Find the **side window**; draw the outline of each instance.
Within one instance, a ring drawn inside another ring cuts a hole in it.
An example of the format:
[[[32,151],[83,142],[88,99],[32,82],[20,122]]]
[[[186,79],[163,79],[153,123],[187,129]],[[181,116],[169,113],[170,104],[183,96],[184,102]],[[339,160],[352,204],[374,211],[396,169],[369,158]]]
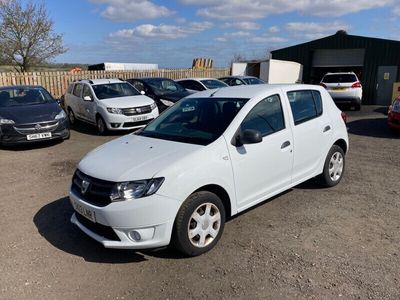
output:
[[[177,82],[186,89],[191,89],[191,86],[190,81],[186,80],[181,81]]]
[[[93,98],[92,93],[89,86],[85,84],[83,87],[82,99],[83,98],[87,96],[90,96],[93,101]]]
[[[295,125],[297,125],[320,116],[322,113],[322,102],[320,94],[316,91],[306,90],[301,90],[299,91],[293,91],[287,93],[289,100],[294,120]]]
[[[81,97],[82,88],[82,84],[76,84],[73,91],[73,95],[77,97]]]
[[[279,95],[274,95],[260,101],[257,105],[256,104],[243,121],[241,125],[241,130],[251,129],[260,131],[264,137],[266,136],[284,129],[285,128],[285,124],[283,112],[281,102]]]
[[[192,88],[193,90],[202,91],[206,89],[199,83],[195,81],[192,81]]]
[[[74,84],[70,84],[68,87],[67,92],[68,94],[72,94],[73,88],[74,88]]]
[[[139,81],[132,81],[131,83],[139,92],[143,91],[147,92],[146,91],[145,87],[143,83]]]

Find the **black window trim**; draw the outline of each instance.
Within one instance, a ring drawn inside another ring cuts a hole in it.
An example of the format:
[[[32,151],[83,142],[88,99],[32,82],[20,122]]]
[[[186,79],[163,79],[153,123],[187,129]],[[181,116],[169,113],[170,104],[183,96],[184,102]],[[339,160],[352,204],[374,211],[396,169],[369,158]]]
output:
[[[290,109],[292,114],[293,120],[295,126],[299,125],[311,120],[316,119],[322,116],[324,111],[323,106],[322,96],[320,92],[318,90],[310,89],[301,89],[299,90],[291,90],[286,92],[287,97],[289,102]],[[315,114],[315,116],[311,117],[307,117],[297,121],[295,121],[293,113],[288,94],[294,92],[305,92],[304,91],[308,92],[307,91],[311,92],[312,99],[313,99]],[[318,114],[316,104],[316,100],[313,92],[317,92],[320,94],[321,98],[321,112],[322,113]]]
[[[263,138],[267,136],[269,136],[284,130],[287,129],[283,105],[282,102],[282,98],[279,93],[277,93],[269,96],[265,97],[256,103],[250,110],[243,119],[239,126],[237,132],[240,132],[241,130],[241,126],[243,122],[255,107],[263,101],[271,97],[278,96],[280,103],[282,116],[283,122],[283,127],[280,129],[275,131],[275,130],[267,121],[267,123],[271,128],[273,131],[273,132],[265,134],[261,134]]]

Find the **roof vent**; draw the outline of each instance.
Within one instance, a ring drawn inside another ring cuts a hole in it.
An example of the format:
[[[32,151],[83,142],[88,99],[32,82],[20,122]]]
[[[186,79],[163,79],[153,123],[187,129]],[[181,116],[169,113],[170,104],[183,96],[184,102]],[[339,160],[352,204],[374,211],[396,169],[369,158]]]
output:
[[[336,33],[336,35],[347,35],[347,31],[343,30],[338,30]]]

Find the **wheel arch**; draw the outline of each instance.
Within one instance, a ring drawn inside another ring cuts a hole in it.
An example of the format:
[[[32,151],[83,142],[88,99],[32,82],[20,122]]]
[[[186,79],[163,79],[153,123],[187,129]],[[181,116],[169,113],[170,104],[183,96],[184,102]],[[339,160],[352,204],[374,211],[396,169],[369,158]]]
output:
[[[202,191],[207,191],[213,193],[218,196],[221,200],[224,206],[226,214],[226,219],[229,219],[232,215],[232,209],[231,200],[228,193],[224,188],[219,185],[214,184],[210,184],[201,187],[194,191],[192,194]]]
[[[343,151],[346,155],[348,148],[347,142],[343,139],[339,139],[333,144],[339,146]]]

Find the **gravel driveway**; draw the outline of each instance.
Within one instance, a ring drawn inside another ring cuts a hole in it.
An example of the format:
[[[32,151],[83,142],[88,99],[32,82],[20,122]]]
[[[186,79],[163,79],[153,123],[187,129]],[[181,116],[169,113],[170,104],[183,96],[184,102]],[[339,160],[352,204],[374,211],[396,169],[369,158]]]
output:
[[[69,223],[72,210],[66,194],[77,162],[90,150],[107,141],[119,137],[115,135],[103,137],[96,136],[94,129],[87,126],[72,131],[71,139],[62,143],[41,145],[34,148],[0,149],[0,229],[0,299],[7,299],[190,299],[291,299],[296,298],[339,299],[400,299],[400,134],[394,134],[387,129],[384,108],[370,106],[349,114],[350,151],[347,157],[347,170],[342,182],[336,188],[322,189],[312,180],[235,217],[226,224],[224,235],[214,250],[202,256],[186,259],[168,249],[138,252],[105,249]]]

